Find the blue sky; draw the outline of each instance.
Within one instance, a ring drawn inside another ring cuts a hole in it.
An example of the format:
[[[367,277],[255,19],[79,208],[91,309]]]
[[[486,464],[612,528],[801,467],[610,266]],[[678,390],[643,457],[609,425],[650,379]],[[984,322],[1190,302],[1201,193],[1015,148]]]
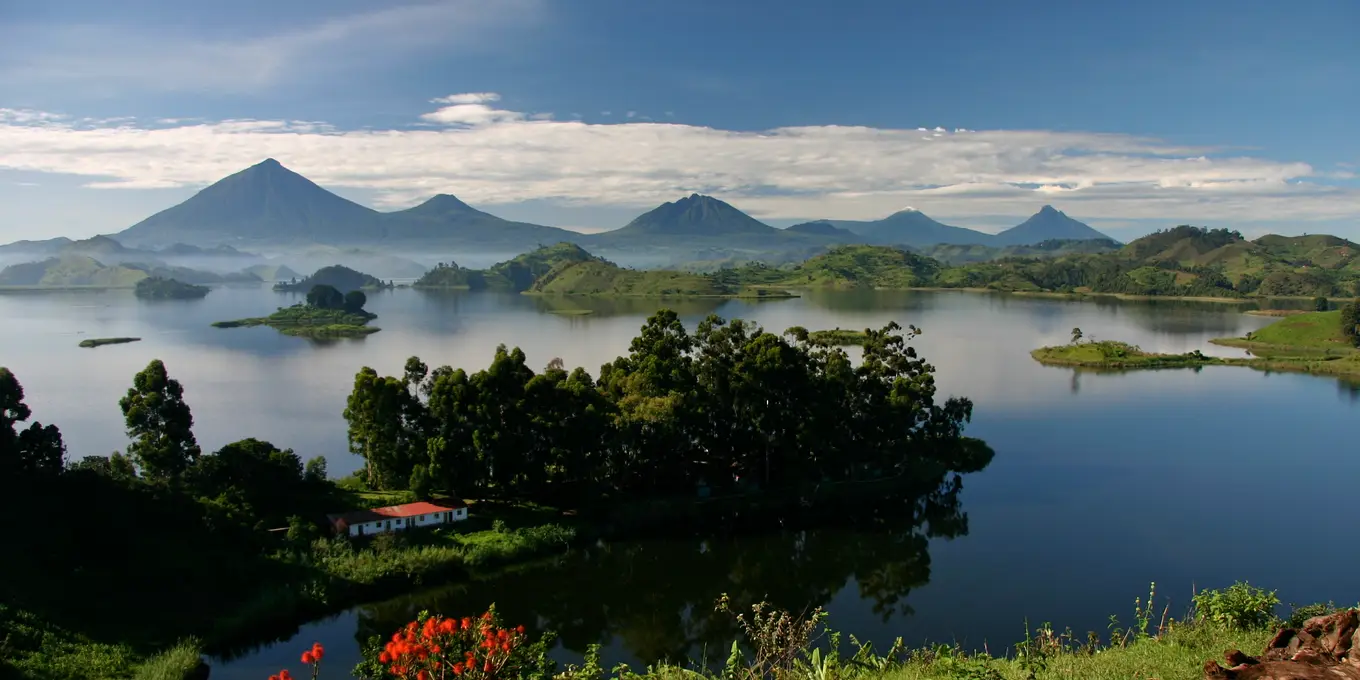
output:
[[[665,1],[661,0],[244,1],[228,3],[48,1],[0,6],[0,241],[113,232],[184,198],[213,180],[271,155],[338,193],[383,210],[406,207],[435,193],[453,193],[502,216],[576,228],[614,228],[644,208],[695,191],[712,193],[776,225],[817,217],[875,218],[912,205],[949,223],[992,230],[1012,225],[1047,202],[1120,238],[1187,221],[1260,233],[1332,232],[1360,239],[1360,39],[1360,4],[1349,0],[1150,2]]]

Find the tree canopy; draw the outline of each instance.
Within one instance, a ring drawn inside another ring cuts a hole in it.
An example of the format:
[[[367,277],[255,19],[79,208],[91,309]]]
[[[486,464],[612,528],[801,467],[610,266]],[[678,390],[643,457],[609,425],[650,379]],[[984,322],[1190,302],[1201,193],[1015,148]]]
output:
[[[193,419],[190,409],[183,399],[183,388],[178,381],[170,378],[162,361],[154,358],[145,369],[134,376],[134,384],[119,403],[126,421],[128,436],[134,440],[128,447],[128,452],[147,476],[162,479],[176,478],[183,474],[198,457],[201,452],[192,431]]]
[[[779,336],[743,321],[708,316],[691,335],[674,312],[664,309],[647,320],[625,355],[602,367],[597,380],[580,367],[568,372],[557,362],[539,373],[529,368],[522,350],[498,347],[488,368],[472,373],[446,366],[431,370],[415,356],[408,360],[403,376],[383,377],[367,366],[358,373],[346,412],[351,450],[366,459],[370,483],[386,489],[429,483],[458,492],[536,498],[568,493],[618,497],[659,493],[692,493],[699,485],[719,490],[905,476],[937,481],[945,472],[979,470],[992,455],[984,446],[961,435],[973,407],[965,397],[937,402],[933,370],[907,343],[919,330],[892,325],[867,331],[862,360],[856,365],[843,350],[812,341],[805,329],[794,328]]]
[[[59,472],[62,468],[65,448],[60,431],[53,425],[44,426],[37,420],[24,429],[16,429],[18,423],[26,421],[32,416],[31,409],[25,404],[23,387],[8,368],[0,367],[0,471],[15,473]]]

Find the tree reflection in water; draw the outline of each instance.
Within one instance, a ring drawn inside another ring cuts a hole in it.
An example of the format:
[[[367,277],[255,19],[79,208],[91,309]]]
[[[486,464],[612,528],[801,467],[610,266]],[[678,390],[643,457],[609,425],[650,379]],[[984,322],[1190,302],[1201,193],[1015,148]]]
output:
[[[695,658],[707,650],[708,657],[723,656],[738,632],[729,617],[712,612],[718,595],[728,593],[738,611],[762,600],[797,613],[828,604],[834,595],[853,582],[860,596],[883,621],[913,613],[907,602],[911,590],[925,585],[930,579],[929,539],[966,536],[967,518],[960,505],[961,482],[955,475],[932,493],[908,495],[856,509],[825,507],[811,509],[796,520],[786,518],[784,531],[759,534],[729,531],[699,538],[618,542],[576,551],[545,564],[501,573],[495,577],[359,608],[357,639],[388,635],[422,610],[458,616],[483,610],[493,602],[508,623],[522,623],[536,632],[556,631],[564,648],[580,655],[591,643],[620,643],[633,658],[605,660],[648,663]]]

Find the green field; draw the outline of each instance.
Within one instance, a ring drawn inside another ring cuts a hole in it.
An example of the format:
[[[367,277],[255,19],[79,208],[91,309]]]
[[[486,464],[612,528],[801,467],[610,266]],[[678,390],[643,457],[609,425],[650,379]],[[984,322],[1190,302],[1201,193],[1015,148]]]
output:
[[[809,339],[816,343],[827,344],[835,346],[855,346],[862,345],[867,338],[867,333],[863,331],[848,330],[837,328],[837,329],[813,331],[808,334]]]
[[[1190,367],[1222,363],[1223,360],[1203,355],[1197,351],[1184,354],[1161,354],[1144,352],[1139,347],[1116,341],[1099,341],[1040,348],[1033,351],[1032,356],[1041,363],[1049,365],[1113,369]]]

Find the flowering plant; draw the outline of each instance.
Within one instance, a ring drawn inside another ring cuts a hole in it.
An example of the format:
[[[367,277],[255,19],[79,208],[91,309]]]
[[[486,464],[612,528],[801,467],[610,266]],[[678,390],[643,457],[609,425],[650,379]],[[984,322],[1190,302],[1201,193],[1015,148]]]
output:
[[[505,680],[512,678],[551,678],[553,664],[546,658],[547,639],[530,644],[524,626],[509,628],[500,626],[493,606],[478,617],[448,618],[424,613],[395,632],[376,653],[376,667],[365,661],[366,675],[381,673],[381,677],[411,680]],[[301,661],[311,666],[313,680],[317,678],[324,650],[319,643],[302,654]],[[269,680],[294,680],[289,671],[283,670]]]

